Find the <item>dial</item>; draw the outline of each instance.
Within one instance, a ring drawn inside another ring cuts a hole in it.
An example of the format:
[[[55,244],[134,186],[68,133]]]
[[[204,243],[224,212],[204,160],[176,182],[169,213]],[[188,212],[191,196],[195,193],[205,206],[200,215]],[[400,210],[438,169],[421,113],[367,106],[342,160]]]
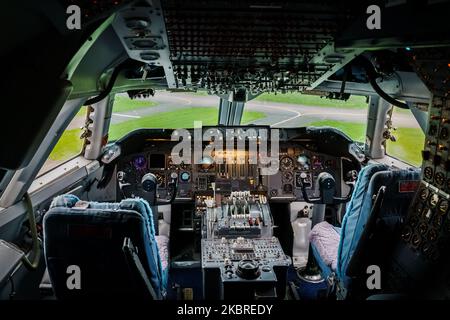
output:
[[[147,168],[147,162],[146,158],[142,155],[137,155],[139,156],[135,156],[132,161],[133,165],[134,166],[136,170],[143,170]]]
[[[287,182],[289,182],[293,180],[293,174],[291,172],[287,171],[283,173],[283,179]]]
[[[286,170],[292,170],[294,166],[293,160],[290,157],[286,156],[282,158],[281,158],[280,162],[281,170],[285,171]]]
[[[293,189],[293,188],[292,184],[284,184],[283,187],[283,192],[286,193],[292,193]]]
[[[186,171],[184,173],[183,171],[180,175],[180,180],[184,182],[188,182],[190,179],[190,173]]]
[[[439,212],[440,210],[441,214],[445,214],[447,211],[449,207],[449,202],[447,200],[443,199],[439,204]]]

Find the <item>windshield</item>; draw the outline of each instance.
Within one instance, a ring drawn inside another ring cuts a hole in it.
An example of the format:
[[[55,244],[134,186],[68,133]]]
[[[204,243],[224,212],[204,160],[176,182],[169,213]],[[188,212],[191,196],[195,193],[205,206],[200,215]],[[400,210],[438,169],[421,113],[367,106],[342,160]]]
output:
[[[296,93],[286,94],[263,94],[246,103],[242,117],[241,124],[267,125],[280,128],[314,126],[330,126],[341,130],[356,141],[364,141],[365,137],[367,110],[366,97],[351,97],[347,101],[326,99],[318,96],[304,95]],[[115,98],[109,135],[110,141],[115,140],[134,130],[141,128],[165,128],[170,129],[194,127],[194,121],[201,121],[203,125],[217,125],[219,113],[219,97],[202,92],[192,93],[175,93],[164,91],[158,91],[154,97],[146,98],[130,99],[127,94],[118,94]]]
[[[367,116],[367,106],[366,97],[358,96],[352,96],[347,101],[326,99],[319,96],[299,94],[301,93],[274,94],[264,93],[246,104],[247,111],[257,111],[263,114],[263,117],[251,121],[250,123],[268,125],[281,128],[315,126],[328,126],[336,128],[344,132],[355,141],[364,141],[366,128]]]
[[[158,91],[154,97],[144,98],[130,99],[127,94],[119,94],[115,96],[109,133],[109,140],[115,140],[134,130],[142,128],[162,128],[166,129],[189,128],[194,128],[194,121],[201,121],[203,125],[217,125],[218,121],[219,103],[219,98],[216,96],[209,96],[205,93],[174,93],[163,91]]]

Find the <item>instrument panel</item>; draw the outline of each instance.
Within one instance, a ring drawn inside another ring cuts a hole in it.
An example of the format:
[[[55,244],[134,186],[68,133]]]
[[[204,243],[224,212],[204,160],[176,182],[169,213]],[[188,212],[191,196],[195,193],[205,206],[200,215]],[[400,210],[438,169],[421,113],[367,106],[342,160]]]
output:
[[[147,137],[140,147],[135,147],[138,151],[123,155],[119,159],[117,163],[117,176],[118,184],[130,184],[135,192],[125,196],[141,195],[141,179],[147,173],[151,172],[156,176],[158,184],[158,197],[166,197],[168,193],[168,182],[171,176],[177,175],[178,179],[178,189],[176,200],[194,200],[196,195],[212,195],[214,186],[217,193],[228,194],[234,191],[247,190],[264,194],[272,201],[302,201],[301,184],[305,185],[308,196],[314,197],[318,192],[315,188],[315,182],[319,174],[324,171],[330,173],[337,182],[337,197],[349,192],[344,182],[350,171],[358,170],[358,160],[347,151],[352,148],[347,145],[340,149],[348,152],[337,152],[329,149],[331,154],[322,152],[320,144],[325,141],[320,139],[285,139],[279,142],[279,156],[276,162],[278,169],[274,174],[268,175],[261,174],[261,166],[252,162],[248,149],[241,151],[236,150],[226,155],[223,162],[215,163],[211,157],[204,156],[198,164],[191,164],[182,162],[178,164],[173,161],[171,153],[177,142],[169,139],[153,138]]]
[[[316,179],[321,172],[327,172],[331,174],[337,182],[343,180],[342,167],[342,159],[340,158],[307,150],[299,145],[290,143],[281,146],[279,170],[275,175],[268,176],[268,196],[273,200],[302,200],[301,188],[303,183],[307,191],[308,196],[315,196],[317,191],[314,187]],[[341,193],[341,184],[337,183],[337,191]]]

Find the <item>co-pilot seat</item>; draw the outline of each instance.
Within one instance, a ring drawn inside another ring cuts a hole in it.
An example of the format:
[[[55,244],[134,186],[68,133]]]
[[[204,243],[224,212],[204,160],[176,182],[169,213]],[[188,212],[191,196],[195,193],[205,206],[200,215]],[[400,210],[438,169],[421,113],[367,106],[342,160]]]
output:
[[[366,269],[369,264],[384,264],[383,259],[388,255],[388,251],[411,202],[420,178],[420,171],[411,169],[399,170],[389,170],[387,166],[378,163],[364,167],[360,172],[351,199],[347,207],[341,228],[336,227],[324,221],[315,225],[310,234],[311,247],[315,258],[322,272],[323,276],[329,280],[329,284],[338,283],[338,297],[344,298],[356,288],[355,279],[363,279],[365,284],[367,277]]]
[[[44,252],[49,275],[56,298],[62,299],[112,296],[124,298],[137,297],[146,297],[154,299],[164,299],[167,284],[168,268],[168,236],[156,236],[152,210],[144,199],[126,199],[118,203],[102,203],[81,201],[75,195],[61,195],[54,199],[44,219]]]

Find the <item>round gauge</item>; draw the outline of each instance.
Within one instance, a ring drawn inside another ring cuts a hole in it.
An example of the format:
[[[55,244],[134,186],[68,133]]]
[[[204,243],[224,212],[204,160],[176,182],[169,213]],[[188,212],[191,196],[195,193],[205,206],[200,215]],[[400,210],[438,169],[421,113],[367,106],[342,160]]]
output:
[[[447,211],[449,207],[449,202],[447,200],[443,199],[439,204],[439,212],[440,210],[441,214],[445,214]]]
[[[185,171],[186,172],[182,172],[180,175],[180,179],[181,181],[186,182],[190,180],[190,173]]]
[[[437,204],[439,200],[439,196],[437,194],[433,194],[430,199],[429,201],[430,205],[432,208],[436,207]]]
[[[297,161],[301,169],[309,170],[310,166],[310,159],[307,155],[303,154],[298,156]]]
[[[292,170],[294,166],[293,161],[290,157],[286,156],[280,159],[280,162],[281,170]]]
[[[429,190],[427,189],[422,189],[422,190],[419,194],[419,196],[422,201],[426,201],[427,197],[428,199],[429,194]]]
[[[288,182],[292,181],[293,179],[293,174],[291,172],[287,171],[288,172],[284,172],[283,175],[283,179]]]
[[[132,161],[133,164],[137,171],[138,170],[142,170],[146,169],[147,165],[147,161],[145,157],[142,155],[137,155],[139,156],[135,156]]]
[[[157,184],[159,186],[163,184],[164,182],[164,177],[163,175],[159,173],[155,173]]]

